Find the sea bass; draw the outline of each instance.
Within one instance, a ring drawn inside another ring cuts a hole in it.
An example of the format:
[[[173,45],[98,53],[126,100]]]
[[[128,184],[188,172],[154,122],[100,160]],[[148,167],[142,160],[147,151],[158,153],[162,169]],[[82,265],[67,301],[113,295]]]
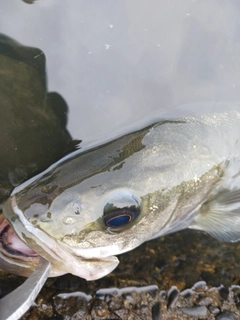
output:
[[[52,276],[70,273],[89,280],[97,279],[111,272],[119,264],[116,255],[132,250],[144,242],[188,227],[205,231],[221,241],[234,242],[240,240],[240,103],[219,104],[209,103],[203,110],[200,105],[198,112],[183,112],[182,116],[167,116],[144,127],[97,146],[84,149],[52,166],[40,176],[14,191],[11,197],[5,202],[2,220],[0,224],[0,267],[14,273],[28,276],[35,267],[40,255],[52,263]]]

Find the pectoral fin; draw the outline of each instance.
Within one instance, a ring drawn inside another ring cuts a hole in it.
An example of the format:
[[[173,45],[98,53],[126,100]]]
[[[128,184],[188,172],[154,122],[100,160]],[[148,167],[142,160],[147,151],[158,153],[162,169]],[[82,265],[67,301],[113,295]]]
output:
[[[209,198],[201,207],[198,215],[190,227],[194,229],[202,230],[208,233],[212,236],[220,241],[227,242],[236,242],[240,240],[240,190],[236,189],[233,190],[225,189],[215,195]]]

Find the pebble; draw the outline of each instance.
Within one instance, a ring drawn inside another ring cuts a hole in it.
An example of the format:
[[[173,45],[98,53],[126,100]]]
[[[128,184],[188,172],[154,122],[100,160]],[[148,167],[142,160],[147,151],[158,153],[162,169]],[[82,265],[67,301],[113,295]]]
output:
[[[196,306],[192,307],[185,307],[181,308],[182,312],[187,315],[193,317],[206,317],[208,312],[207,308],[204,306]]]
[[[154,304],[152,308],[152,320],[160,320],[161,318],[161,304],[162,303],[158,302]]]
[[[194,292],[193,293],[192,289],[187,289],[181,292],[180,293],[180,294],[182,297],[190,302],[194,301],[193,300],[193,296]]]
[[[208,308],[210,312],[214,315],[216,315],[220,312],[219,308],[215,307],[214,305],[210,305]]]
[[[95,320],[96,316],[99,317],[103,318],[108,316],[109,312],[107,303],[99,299],[97,299],[93,302],[92,306],[91,315]]]
[[[166,300],[167,298],[167,294],[165,290],[161,290],[159,294],[160,297]]]
[[[220,296],[223,300],[227,300],[229,294],[229,290],[226,288],[222,286],[222,287],[219,288],[219,292]]]
[[[179,292],[178,288],[174,286],[167,292],[157,290],[158,294],[151,295],[151,287],[143,287],[137,288],[133,287],[111,290],[107,289],[104,296],[104,290],[98,290],[95,297],[80,292],[59,294],[53,298],[53,303],[56,314],[54,315],[63,316],[63,320],[78,319],[93,319],[97,320],[112,319],[134,319],[138,317],[142,319],[165,320],[203,319],[228,320],[236,320],[240,319],[240,313],[236,308],[236,302],[240,289],[238,286],[230,287],[229,290],[223,290],[223,286],[219,287],[212,287],[208,289],[204,282],[199,282],[190,289]],[[21,320],[35,320],[40,318],[39,305],[28,315],[30,317]],[[223,297],[227,297],[223,305],[219,296],[222,290]],[[42,305],[44,309],[48,306],[43,300]],[[220,310],[224,307],[224,311]]]
[[[198,292],[203,292],[207,290],[208,288],[205,281],[200,281],[196,282],[194,286],[192,288],[193,291]]]
[[[214,318],[217,320],[236,320],[236,319],[233,313],[229,311],[224,311],[220,313]]]
[[[43,310],[50,310],[49,316],[58,316],[62,319],[66,320],[73,319],[94,319],[98,320],[111,319],[135,319],[136,316],[143,319],[164,320],[202,319],[229,320],[235,320],[240,319],[240,312],[236,309],[240,299],[240,287],[235,285],[227,289],[222,285],[219,287],[208,287],[204,281],[198,281],[192,288],[186,289],[180,292],[176,286],[172,286],[168,292],[164,290],[159,290],[157,286],[133,287],[102,289],[98,290],[95,295],[88,295],[82,292],[61,293],[53,297],[53,306],[49,305],[47,301],[37,300],[38,304],[23,320],[35,320],[41,318]],[[48,316],[46,319],[55,319]],[[54,309],[57,314],[52,314]],[[47,316],[49,312],[44,312]],[[220,310],[224,307],[224,311]]]
[[[174,307],[177,301],[179,296],[179,292],[177,288],[174,286],[169,290],[168,294],[168,298],[167,309],[170,309]]]
[[[207,306],[213,303],[213,299],[210,297],[206,296],[201,298],[200,298],[198,302],[199,305],[202,306]]]

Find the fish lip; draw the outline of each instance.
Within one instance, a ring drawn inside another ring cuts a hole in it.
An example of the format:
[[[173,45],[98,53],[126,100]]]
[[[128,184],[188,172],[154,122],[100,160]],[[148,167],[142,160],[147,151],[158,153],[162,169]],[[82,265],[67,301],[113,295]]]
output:
[[[118,252],[119,254],[123,252],[120,250],[119,249],[119,245],[114,244],[110,246],[95,247],[89,248],[82,248],[71,246],[68,243],[62,242],[59,243],[68,249],[67,250],[72,252],[75,256],[81,257],[85,259],[99,259],[101,260],[105,258],[113,257],[117,259],[116,256],[111,252]]]

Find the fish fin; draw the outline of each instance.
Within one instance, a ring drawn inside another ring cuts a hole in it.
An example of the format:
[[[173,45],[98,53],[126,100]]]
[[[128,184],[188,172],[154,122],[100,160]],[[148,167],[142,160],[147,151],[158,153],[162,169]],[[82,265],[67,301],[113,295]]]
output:
[[[194,220],[190,227],[191,228],[205,231],[215,238],[220,241],[227,242],[236,242],[240,240],[240,190],[238,189],[228,190],[230,189],[223,189],[215,195],[211,197],[200,207],[198,216]]]

